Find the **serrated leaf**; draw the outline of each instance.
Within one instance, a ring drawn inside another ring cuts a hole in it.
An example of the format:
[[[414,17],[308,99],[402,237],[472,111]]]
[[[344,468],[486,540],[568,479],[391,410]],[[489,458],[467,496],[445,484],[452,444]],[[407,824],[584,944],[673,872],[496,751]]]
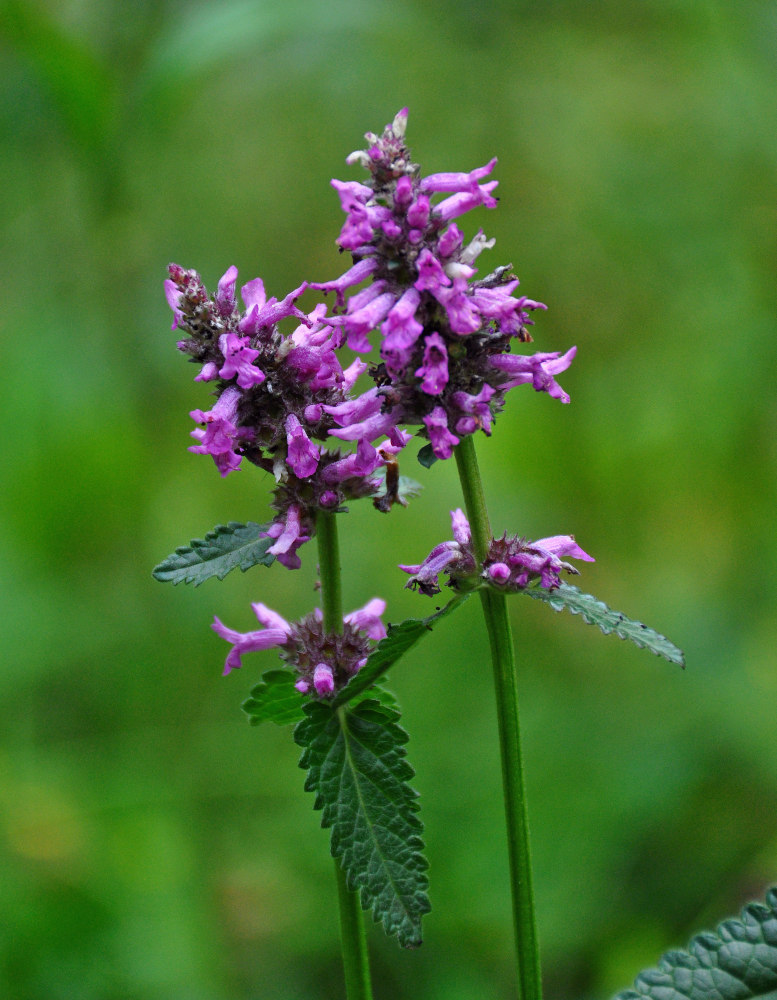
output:
[[[358,891],[362,908],[371,910],[375,920],[405,948],[421,945],[421,918],[430,908],[426,892],[428,884],[418,808],[417,794],[407,783],[414,773],[405,759],[406,734],[397,723],[399,712],[368,698],[349,708],[336,709],[317,701],[305,706],[305,719],[295,728],[294,739],[304,749],[299,765],[308,771],[304,789],[315,792],[314,808],[322,811],[322,827],[331,829],[331,851],[344,870],[349,889]]]
[[[438,460],[430,443],[422,447],[417,454],[417,460],[424,468],[429,468]]]
[[[455,598],[434,614],[423,619],[408,619],[397,625],[389,625],[386,637],[380,641],[368,658],[367,662],[340,692],[332,702],[333,707],[344,705],[373,684],[390,669],[392,665],[418,641],[432,630],[438,622],[466,600],[470,595],[466,594]]]
[[[191,583],[198,586],[211,577],[222,579],[230,572],[237,568],[244,572],[255,564],[271,565],[275,557],[266,551],[275,543],[273,538],[260,537],[270,524],[228,522],[228,525],[218,525],[202,539],[194,539],[186,546],[179,547],[152,571],[154,578],[162,582]]]
[[[635,981],[634,988],[619,993],[613,1000],[720,1000],[748,1000],[754,998],[773,1000],[777,997],[777,889],[773,888],[766,893],[766,904],[752,903],[742,909],[741,919],[729,919],[720,924],[714,933],[700,934],[691,941],[687,950],[670,951],[663,956],[656,967],[642,972]]]
[[[574,614],[580,614],[586,623],[597,625],[604,634],[614,633],[619,637],[683,667],[685,663],[683,652],[663,635],[639,622],[628,618],[620,612],[613,611],[605,604],[591,595],[583,593],[576,587],[563,583],[552,591],[537,586],[527,588],[520,592],[536,599],[542,600],[557,611],[565,609]]]
[[[294,686],[296,676],[288,670],[276,669],[264,673],[260,682],[251,690],[250,697],[243,703],[242,707],[249,717],[249,723],[254,726],[267,721],[280,725],[299,722],[304,716],[304,704],[302,696]]]

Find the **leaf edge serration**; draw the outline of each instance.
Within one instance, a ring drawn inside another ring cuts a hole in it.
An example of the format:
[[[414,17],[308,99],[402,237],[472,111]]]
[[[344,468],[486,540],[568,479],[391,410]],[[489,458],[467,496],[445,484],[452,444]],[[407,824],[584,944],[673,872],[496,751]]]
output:
[[[613,611],[606,603],[570,584],[562,583],[553,590],[547,590],[539,586],[529,587],[519,592],[546,603],[555,611],[567,610],[572,614],[579,615],[587,624],[596,625],[605,635],[614,634],[618,637],[682,667],[686,668],[684,652],[663,634],[617,611]],[[585,602],[590,602],[590,607],[585,607]],[[597,618],[594,612],[598,612],[601,617]]]
[[[219,524],[205,534],[204,538],[191,539],[189,544],[180,546],[153,568],[152,575],[158,582],[169,582],[176,586],[180,583],[192,584],[196,587],[214,576],[221,580],[233,570],[239,567],[243,573],[256,564],[270,565],[275,558],[266,551],[273,543],[273,539],[262,537],[262,533],[270,526],[251,521],[243,522],[230,521],[226,525]],[[218,542],[247,530],[251,531],[249,537],[238,541],[233,547],[219,548]],[[208,563],[216,563],[223,559],[225,566],[208,570]],[[262,550],[258,554],[248,552],[251,546]],[[207,556],[208,550],[213,550],[214,554]]]
[[[664,953],[656,965],[638,973],[633,986],[616,994],[611,1000],[704,1000],[710,995],[709,987],[693,982],[693,974],[716,972],[714,995],[718,1000],[749,1000],[753,998],[777,995],[777,886],[772,886],[765,892],[765,903],[751,902],[742,907],[739,918],[729,918],[719,923],[714,932],[701,932],[693,937],[685,950],[677,949]],[[760,949],[757,959],[750,959],[768,980],[762,984],[746,983],[746,960],[725,952],[734,952],[737,945]],[[737,986],[727,993],[723,979],[724,974]],[[682,986],[675,985],[673,978],[676,971],[681,971]],[[725,969],[714,959],[722,955],[728,960]],[[765,947],[772,960],[768,968],[764,965]]]
[[[369,697],[353,705],[332,710],[320,703],[309,703],[305,708],[305,717],[294,729],[294,739],[303,750],[298,766],[306,771],[305,790],[315,793],[314,809],[322,813],[321,826],[331,830],[331,854],[344,872],[349,890],[358,893],[362,909],[371,911],[374,922],[381,923],[387,935],[395,937],[402,948],[415,948],[421,945],[421,919],[431,908],[426,891],[428,887],[428,863],[422,852],[424,845],[422,838],[423,825],[418,814],[419,809],[418,792],[407,783],[416,774],[406,759],[407,733],[398,724],[400,712]],[[405,826],[401,839],[404,862],[398,863],[397,858],[388,858],[378,867],[386,870],[387,883],[394,884],[397,866],[404,868],[404,877],[413,881],[412,889],[406,889],[404,896],[399,892],[387,893],[385,889],[377,891],[370,881],[377,871],[372,854],[368,864],[359,865],[353,859],[365,845],[352,837],[350,842],[343,836],[342,827],[357,827],[342,820],[348,818],[348,809],[343,807],[340,799],[328,799],[322,786],[326,779],[327,765],[331,768],[331,756],[339,743],[345,745],[347,720],[375,723],[375,716],[392,741],[390,751],[395,757],[392,767],[388,767],[384,758],[377,758],[383,772],[392,772],[399,805],[394,814]],[[330,751],[321,759],[319,738],[327,732],[331,741]],[[331,740],[332,732],[336,728],[335,739]]]

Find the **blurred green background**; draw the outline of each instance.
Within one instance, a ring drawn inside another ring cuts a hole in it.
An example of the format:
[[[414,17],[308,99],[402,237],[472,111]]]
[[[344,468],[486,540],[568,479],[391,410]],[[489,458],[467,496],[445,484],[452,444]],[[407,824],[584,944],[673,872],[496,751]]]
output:
[[[312,1000],[342,996],[334,890],[328,850],[287,730],[249,728],[238,706],[274,655],[258,654],[227,679],[220,677],[226,646],[208,627],[214,612],[238,630],[252,628],[251,599],[297,617],[313,605],[314,550],[300,572],[260,568],[194,589],[156,584],[149,570],[173,549],[224,521],[266,518],[268,481],[250,467],[221,481],[211,461],[188,453],[189,411],[210,398],[177,351],[161,286],[169,260],[199,269],[210,288],[233,262],[245,280],[261,274],[271,295],[343,270],[333,242],[343,219],[329,179],[360,176],[342,160],[407,104],[410,146],[425,172],[472,169],[498,154],[500,209],[465,218],[498,239],[482,268],[512,261],[526,293],[550,305],[535,327],[536,350],[580,349],[561,381],[573,398],[568,408],[528,389],[515,391],[493,437],[477,441],[494,525],[536,537],[571,531],[598,562],[583,567],[582,586],[667,634],[687,650],[686,672],[532,601],[514,599],[539,914],[548,999],[607,998],[665,950],[733,912],[777,879],[777,534],[773,528],[777,461],[776,318],[777,10],[771,1],[645,0],[641,2],[415,0],[223,0],[219,2],[0,2],[4,425],[0,541],[3,724],[0,728],[0,995],[19,1000]],[[425,819],[433,905],[422,950],[406,954],[371,929],[376,1000],[511,998],[512,950],[493,700],[478,605],[472,601],[394,671]],[[424,470],[413,462],[404,469],[427,487],[417,503],[384,517],[358,503],[342,525],[347,608],[383,594],[391,621],[430,612],[431,603],[404,589],[397,561],[415,562],[449,533],[449,510],[460,503],[452,462]]]

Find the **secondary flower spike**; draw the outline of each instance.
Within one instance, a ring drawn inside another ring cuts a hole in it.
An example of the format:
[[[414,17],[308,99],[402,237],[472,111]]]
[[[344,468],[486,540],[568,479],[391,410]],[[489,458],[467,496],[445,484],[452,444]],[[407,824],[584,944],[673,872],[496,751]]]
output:
[[[317,512],[341,510],[346,501],[371,495],[379,509],[386,512],[398,499],[389,496],[379,475],[411,437],[398,429],[394,414],[381,411],[381,401],[361,403],[350,397],[354,384],[368,366],[358,358],[343,369],[337,354],[343,336],[326,321],[326,304],[320,303],[307,315],[295,304],[307,286],[303,284],[280,300],[267,298],[262,280],[256,277],[240,289],[244,310],[236,297],[238,270],[231,266],[219,281],[216,293],[211,297],[197,272],[172,264],[165,285],[166,296],[174,316],[173,327],[185,335],[177,347],[201,367],[194,380],[214,384],[216,400],[209,410],[193,409],[190,415],[200,426],[191,432],[197,443],[189,450],[211,456],[223,477],[236,470],[245,459],[274,476],[275,485],[272,504],[276,515],[266,534],[275,541],[269,552],[289,569],[301,567],[297,549],[314,535]],[[357,443],[353,452],[325,447],[330,436]],[[302,321],[288,336],[280,333],[277,322],[293,317]],[[388,434],[388,443],[373,448],[373,441]],[[365,423],[343,430],[343,426],[366,418]]]
[[[363,166],[370,174],[364,183],[334,181],[346,219],[337,242],[354,260],[344,274],[329,282],[311,283],[310,287],[336,294],[334,315],[323,321],[339,329],[353,351],[369,351],[368,333],[381,330],[381,363],[370,370],[377,388],[366,393],[375,408],[372,419],[377,427],[381,416],[398,423],[418,425],[436,458],[448,458],[462,437],[480,430],[490,435],[493,415],[501,410],[507,390],[525,383],[565,403],[570,399],[553,378],[570,365],[576,349],[525,356],[510,354],[512,341],[530,342],[531,313],[546,306],[516,292],[519,282],[507,264],[478,279],[474,261],[494,244],[480,230],[468,243],[455,221],[474,208],[496,208],[495,180],[489,179],[497,159],[467,172],[442,172],[423,177],[404,141],[408,109],[403,109],[380,136],[367,132],[368,147],[350,155],[346,162]],[[372,432],[357,419],[351,424],[340,423],[339,437],[352,440]],[[367,279],[370,284],[352,292]]]
[[[259,601],[251,605],[263,629],[241,633],[227,627],[216,616],[212,625],[214,631],[233,646],[225,661],[224,675],[242,666],[242,656],[250,652],[278,648],[280,657],[299,674],[295,686],[301,694],[314,694],[320,698],[328,698],[337,693],[364,665],[375,643],[387,635],[381,619],[386,606],[382,599],[374,598],[363,607],[344,616],[342,634],[324,633],[322,612],[318,609],[296,622],[291,623]]]
[[[501,538],[491,540],[483,566],[479,568],[472,548],[469,524],[463,512],[459,509],[451,512],[454,540],[438,544],[419,565],[399,565],[411,577],[406,585],[430,597],[440,592],[439,575],[443,572],[447,575],[449,586],[457,590],[469,590],[485,584],[499,590],[518,591],[537,581],[541,587],[551,590],[559,587],[561,571],[576,575],[580,572],[571,564],[562,560],[563,556],[590,561],[595,561],[575,541],[572,535],[558,535],[531,542],[517,536],[509,536],[505,533]]]

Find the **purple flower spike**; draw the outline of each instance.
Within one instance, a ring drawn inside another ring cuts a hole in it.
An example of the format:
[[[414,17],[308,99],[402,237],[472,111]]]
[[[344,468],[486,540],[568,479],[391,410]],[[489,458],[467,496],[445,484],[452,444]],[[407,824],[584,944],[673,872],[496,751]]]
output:
[[[509,375],[509,379],[504,385],[504,389],[531,382],[536,391],[545,391],[553,398],[559,399],[563,403],[569,403],[570,399],[568,395],[555,381],[554,376],[567,369],[575,356],[577,348],[573,346],[561,357],[558,352],[540,353],[530,356],[508,354],[491,357],[491,365]]]
[[[445,343],[439,333],[434,332],[425,338],[423,365],[414,372],[417,377],[422,378],[421,390],[430,395],[440,395],[449,381],[448,362],[448,355]]]

